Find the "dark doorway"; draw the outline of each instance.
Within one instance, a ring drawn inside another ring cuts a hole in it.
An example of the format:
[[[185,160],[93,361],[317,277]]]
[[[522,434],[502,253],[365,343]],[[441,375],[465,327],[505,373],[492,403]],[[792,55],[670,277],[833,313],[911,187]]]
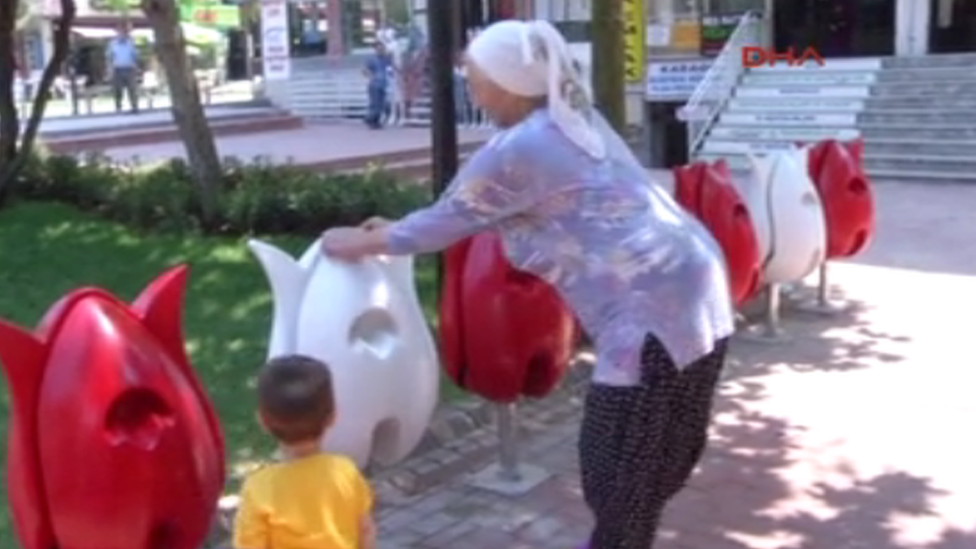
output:
[[[774,31],[774,44],[777,51],[785,52],[792,48],[799,55],[809,47],[813,47],[824,57],[851,57],[892,55],[894,51],[895,33],[895,0],[775,0],[773,17]]]
[[[228,43],[227,54],[227,79],[231,81],[249,79],[248,54],[248,37],[246,31],[239,29],[232,29],[227,32]]]
[[[930,53],[951,53],[972,52],[976,51],[976,2],[959,0],[948,2],[937,0],[931,0],[930,33]],[[941,12],[939,7],[945,3],[946,13]]]
[[[650,149],[650,166],[658,168],[671,168],[686,164],[688,160],[687,137],[687,125],[677,117],[677,112],[685,103],[665,102],[646,103],[646,115],[648,120]]]

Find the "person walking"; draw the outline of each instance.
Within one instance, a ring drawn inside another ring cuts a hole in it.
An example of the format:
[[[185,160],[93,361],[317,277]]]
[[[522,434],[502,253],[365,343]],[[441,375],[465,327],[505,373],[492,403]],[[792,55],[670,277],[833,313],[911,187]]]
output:
[[[368,80],[368,106],[365,122],[370,128],[379,129],[382,125],[382,121],[387,105],[387,95],[389,75],[389,68],[391,64],[390,57],[383,42],[377,41],[375,47],[375,53],[367,60],[364,72]]]
[[[121,112],[123,92],[127,93],[132,113],[138,113],[139,109],[138,93],[139,89],[139,73],[140,57],[138,49],[130,35],[128,24],[123,24],[119,27],[118,35],[108,43],[108,53],[112,76],[111,75],[116,112]]]
[[[453,83],[456,118],[457,125],[466,126],[473,122],[472,110],[467,87],[467,78],[463,55],[459,55],[456,60],[453,72]]]
[[[652,546],[664,507],[689,480],[706,446],[714,394],[725,361],[727,341],[733,332],[734,314],[723,253],[706,229],[652,181],[623,140],[594,109],[589,89],[572,59],[567,42],[549,22],[508,20],[491,25],[473,40],[465,53],[469,88],[473,101],[484,109],[502,130],[475,153],[436,203],[394,222],[374,218],[358,227],[335,228],[322,233],[322,252],[351,261],[367,255],[433,253],[482,231],[495,230],[503,237],[505,254],[511,265],[551,283],[576,313],[595,346],[597,361],[585,401],[579,446],[583,495],[596,520],[588,545],[591,549],[647,549]]]

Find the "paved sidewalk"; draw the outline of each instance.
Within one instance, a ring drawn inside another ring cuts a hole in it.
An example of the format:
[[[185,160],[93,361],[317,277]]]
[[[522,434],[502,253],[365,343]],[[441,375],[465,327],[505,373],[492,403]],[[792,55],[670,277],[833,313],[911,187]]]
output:
[[[976,225],[971,221],[976,187],[884,184],[878,188],[879,235],[871,250],[856,262],[834,266],[832,285],[854,309],[834,319],[785,312],[785,326],[792,339],[771,347],[736,339],[717,405],[717,417],[710,448],[692,484],[673,504],[664,518],[658,549],[974,549],[976,543],[976,445],[970,424],[976,415],[976,362],[970,349],[976,306]],[[467,476],[492,461],[492,432],[477,432],[432,455],[403,466],[421,474],[423,481],[399,491],[381,484],[381,549],[574,549],[585,536],[591,520],[580,499],[575,443],[580,413],[579,397],[530,416],[523,451],[527,462],[545,467],[554,476],[524,497],[508,498],[471,487]]]
[[[70,116],[48,116],[41,122],[40,132],[42,137],[84,132],[99,132],[136,127],[163,125],[174,125],[172,113],[168,107],[157,106],[153,109],[146,109],[137,113],[103,113],[92,115]],[[205,106],[205,112],[208,119],[214,121],[235,117],[264,114],[278,112],[276,108],[246,104],[215,105]]]
[[[423,127],[415,128],[395,127],[378,130],[370,130],[361,123],[348,122],[309,124],[301,129],[252,134],[217,137],[217,145],[221,155],[235,157],[243,161],[261,159],[278,163],[313,164],[354,157],[381,155],[415,149],[431,147],[430,129]],[[152,162],[175,157],[185,157],[183,146],[179,141],[108,149],[105,154],[117,160],[124,161]],[[469,143],[483,140],[491,135],[491,130],[459,129],[459,143]]]

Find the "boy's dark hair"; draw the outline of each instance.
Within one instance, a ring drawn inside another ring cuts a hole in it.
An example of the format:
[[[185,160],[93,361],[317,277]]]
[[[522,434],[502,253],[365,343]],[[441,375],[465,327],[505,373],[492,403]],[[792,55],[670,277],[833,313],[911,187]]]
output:
[[[316,359],[299,355],[289,355],[270,360],[262,369],[258,378],[257,389],[260,413],[268,431],[282,443],[293,444],[316,439],[322,435],[335,413],[335,406],[331,375],[327,365]]]

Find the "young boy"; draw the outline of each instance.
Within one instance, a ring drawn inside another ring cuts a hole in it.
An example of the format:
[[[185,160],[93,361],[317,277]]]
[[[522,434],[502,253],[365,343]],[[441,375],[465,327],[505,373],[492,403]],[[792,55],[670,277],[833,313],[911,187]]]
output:
[[[375,526],[371,517],[372,491],[354,462],[345,457],[321,452],[319,439],[334,422],[336,412],[331,377],[327,366],[314,359],[296,355],[272,359],[260,372],[258,380],[259,419],[264,428],[280,442],[285,461],[265,467],[248,477],[242,489],[241,502],[234,528],[234,549],[374,549]]]

